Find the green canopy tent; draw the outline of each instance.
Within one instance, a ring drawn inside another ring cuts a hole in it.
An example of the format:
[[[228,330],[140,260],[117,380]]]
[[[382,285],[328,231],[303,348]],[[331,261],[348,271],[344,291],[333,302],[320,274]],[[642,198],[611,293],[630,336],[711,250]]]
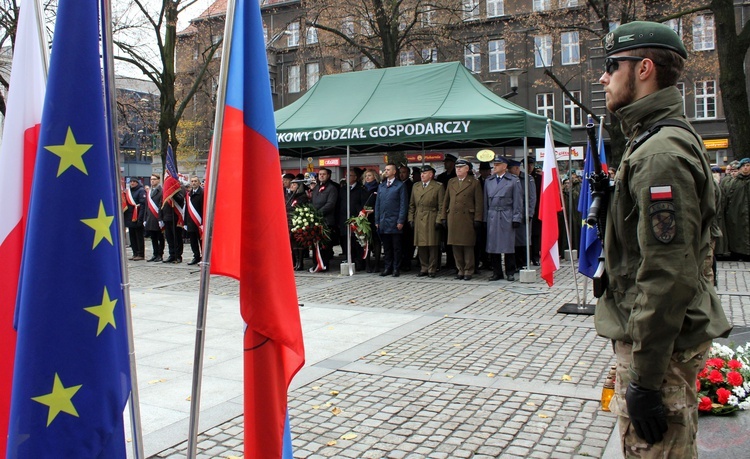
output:
[[[336,151],[357,153],[402,150],[477,148],[512,146],[539,146],[544,144],[546,119],[496,95],[486,88],[459,62],[444,63],[379,69],[324,76],[299,100],[275,112],[278,145],[281,155],[298,157],[329,155]],[[570,126],[552,121],[554,140],[559,144],[570,145],[571,135]]]

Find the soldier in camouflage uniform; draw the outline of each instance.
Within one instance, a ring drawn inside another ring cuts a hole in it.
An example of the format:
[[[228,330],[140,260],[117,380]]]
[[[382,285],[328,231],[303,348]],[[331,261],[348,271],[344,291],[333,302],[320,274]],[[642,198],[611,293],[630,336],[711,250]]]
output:
[[[713,286],[704,273],[704,261],[712,256],[709,245],[716,208],[713,178],[702,142],[685,120],[682,98],[675,85],[682,72],[687,53],[681,39],[666,25],[648,22],[632,22],[619,27],[605,37],[605,72],[600,79],[605,89],[607,109],[616,114],[629,141],[616,175],[614,191],[610,196],[604,246],[609,285],[597,304],[595,322],[597,333],[613,341],[617,360],[617,380],[611,410],[618,415],[624,457],[696,458],[697,400],[695,381],[713,338],[727,335],[731,330]],[[681,125],[660,125],[663,120],[676,120]]]

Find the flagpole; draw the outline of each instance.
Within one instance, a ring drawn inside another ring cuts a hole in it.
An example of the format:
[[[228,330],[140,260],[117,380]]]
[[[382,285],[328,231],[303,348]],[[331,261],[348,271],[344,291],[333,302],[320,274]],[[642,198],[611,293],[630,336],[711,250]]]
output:
[[[129,276],[126,251],[124,240],[125,236],[122,211],[116,213],[117,227],[120,233],[120,253],[121,279],[127,331],[131,389],[129,397],[129,407],[133,454],[136,459],[145,458],[143,445],[140,404],[132,321]],[[116,117],[112,109],[115,103],[115,93],[114,66],[112,44],[111,13],[111,0],[101,0],[102,14],[102,32],[104,40],[103,47],[105,75],[106,101],[106,112],[108,119],[109,132],[108,133],[110,149],[113,153],[111,161],[115,169],[115,186],[119,188],[122,179],[119,166],[119,146],[115,139],[114,133],[118,132]],[[122,193],[116,191],[117,209],[122,210]]]
[[[193,369],[187,455],[187,459],[195,459],[197,452],[197,440],[199,423],[200,400],[202,380],[202,369],[204,353],[205,331],[210,275],[210,266],[217,184],[219,159],[221,150],[226,99],[228,72],[235,12],[236,0],[228,0],[227,5],[222,53],[214,128],[209,167],[208,187],[206,194],[202,255],[200,266],[200,277],[199,300],[196,324],[196,333]]]
[[[41,48],[42,66],[45,86],[47,81],[49,66],[49,51],[45,33],[43,9],[40,0],[34,0],[35,10],[35,14],[37,25],[37,29],[39,36],[39,44]]]

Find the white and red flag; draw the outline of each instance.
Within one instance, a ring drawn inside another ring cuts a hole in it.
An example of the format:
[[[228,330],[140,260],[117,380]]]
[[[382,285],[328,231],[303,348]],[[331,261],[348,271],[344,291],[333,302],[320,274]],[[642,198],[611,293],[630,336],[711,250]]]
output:
[[[0,423],[0,457],[6,457],[6,440],[8,431],[11,390],[16,341],[16,334],[13,324],[27,213],[45,94],[46,76],[46,43],[42,43],[43,31],[37,19],[36,2],[32,0],[21,0],[11,71],[10,82],[0,155],[0,242],[0,259],[3,265],[3,274],[0,278],[0,369]]]
[[[554,283],[554,272],[559,269],[559,243],[558,214],[562,209],[561,198],[561,193],[555,151],[551,126],[548,122],[546,129],[542,185],[539,214],[542,225],[541,244],[541,276],[551,288]]]

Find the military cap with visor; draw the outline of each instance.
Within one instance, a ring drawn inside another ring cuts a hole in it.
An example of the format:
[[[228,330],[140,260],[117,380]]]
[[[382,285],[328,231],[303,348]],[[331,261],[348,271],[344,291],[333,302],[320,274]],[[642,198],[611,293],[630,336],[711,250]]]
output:
[[[457,160],[455,166],[458,167],[463,166],[467,166],[471,169],[472,165],[468,160],[462,158]]]
[[[674,51],[682,57],[687,59],[687,51],[682,41],[676,32],[668,26],[660,23],[645,21],[634,21],[622,25],[618,27],[604,37],[603,44],[607,58],[619,52],[641,48],[664,48]]]

